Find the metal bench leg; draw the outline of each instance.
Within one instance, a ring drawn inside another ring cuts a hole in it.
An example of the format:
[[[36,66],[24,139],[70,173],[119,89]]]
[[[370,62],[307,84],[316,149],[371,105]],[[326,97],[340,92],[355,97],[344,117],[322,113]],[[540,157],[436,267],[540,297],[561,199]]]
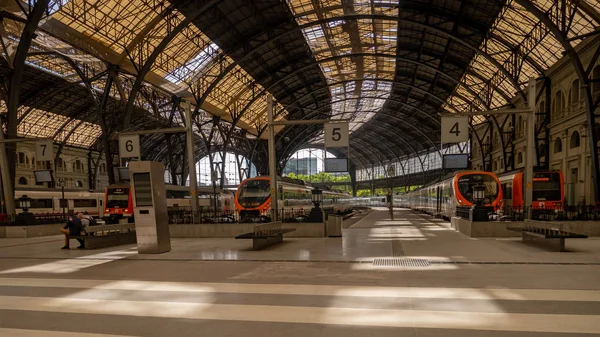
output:
[[[281,233],[274,236],[265,238],[254,238],[253,241],[253,250],[260,250],[269,246],[279,243],[283,242],[283,233],[282,235]]]

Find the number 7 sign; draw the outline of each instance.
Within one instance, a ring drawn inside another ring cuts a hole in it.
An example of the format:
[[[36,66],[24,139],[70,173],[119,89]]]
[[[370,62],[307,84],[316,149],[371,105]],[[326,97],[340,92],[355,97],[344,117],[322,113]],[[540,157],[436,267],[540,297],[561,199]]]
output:
[[[42,162],[47,161],[53,161],[54,159],[53,148],[53,141],[51,140],[40,140],[35,142],[36,161]]]
[[[349,147],[349,130],[348,123],[324,123],[325,145],[326,148],[330,148]]]
[[[469,139],[469,123],[468,116],[459,116],[455,117],[441,117],[441,142],[445,144],[452,143],[456,143],[467,142]]]

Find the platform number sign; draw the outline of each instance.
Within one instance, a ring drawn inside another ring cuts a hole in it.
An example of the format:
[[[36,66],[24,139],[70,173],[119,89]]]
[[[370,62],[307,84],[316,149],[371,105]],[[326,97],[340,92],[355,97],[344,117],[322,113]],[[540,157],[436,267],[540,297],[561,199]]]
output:
[[[36,161],[42,162],[47,161],[53,161],[54,159],[53,148],[53,141],[51,140],[40,140],[35,142]]]
[[[461,116],[459,117],[442,117],[441,122],[441,142],[446,144],[449,143],[456,143],[467,142],[469,139],[468,116]]]
[[[348,123],[324,123],[325,141],[325,148],[330,148],[349,147],[349,128]]]
[[[124,136],[119,136],[119,152],[120,158],[140,158],[140,144],[139,135],[126,135]]]

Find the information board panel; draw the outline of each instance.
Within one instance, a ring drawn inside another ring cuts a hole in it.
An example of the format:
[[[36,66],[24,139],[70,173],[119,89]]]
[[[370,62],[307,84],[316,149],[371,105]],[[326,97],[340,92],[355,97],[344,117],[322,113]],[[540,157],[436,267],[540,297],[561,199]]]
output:
[[[467,169],[469,165],[469,155],[467,154],[446,154],[444,155],[443,156],[443,169]]]
[[[325,167],[325,172],[348,172],[348,159],[346,158],[326,158],[324,163]]]
[[[454,143],[468,142],[469,138],[469,128],[468,116],[459,116],[455,117],[441,117],[441,142],[445,144]]]
[[[150,173],[135,173],[133,174],[136,203],[136,207],[153,207],[152,192],[152,187],[150,177]]]
[[[118,167],[117,169],[119,181],[129,181],[130,179],[130,172],[129,167]]]
[[[349,147],[349,127],[348,123],[325,123],[324,126],[324,140],[326,148],[332,148]]]
[[[44,183],[48,182],[49,183],[54,181],[53,178],[52,171],[50,170],[36,170],[38,171],[34,171],[34,176],[37,184],[38,183]]]

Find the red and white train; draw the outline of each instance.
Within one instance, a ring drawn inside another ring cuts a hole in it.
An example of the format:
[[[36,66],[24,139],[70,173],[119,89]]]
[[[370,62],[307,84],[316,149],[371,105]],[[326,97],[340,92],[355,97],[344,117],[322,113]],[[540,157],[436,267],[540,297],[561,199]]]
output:
[[[454,216],[457,206],[470,207],[474,205],[473,192],[473,187],[477,185],[483,185],[485,188],[485,196],[483,202],[483,206],[489,206],[499,209],[502,205],[503,196],[502,191],[498,177],[493,172],[473,171],[464,171],[454,173],[439,180],[433,183],[428,184],[417,190],[397,196],[399,200],[398,205],[402,207],[406,207],[421,211],[448,219]]]
[[[119,219],[125,218],[129,221],[133,222],[134,209],[132,195],[132,190],[130,184],[126,183],[109,185],[104,192],[104,214],[108,222],[118,222]],[[188,186],[166,185],[167,206],[168,210],[191,210],[191,204],[190,189]],[[198,187],[197,192],[199,204],[199,210],[204,211],[214,211],[214,198],[215,192],[212,187]],[[217,201],[217,211],[229,212],[234,210],[234,191],[216,189]]]

